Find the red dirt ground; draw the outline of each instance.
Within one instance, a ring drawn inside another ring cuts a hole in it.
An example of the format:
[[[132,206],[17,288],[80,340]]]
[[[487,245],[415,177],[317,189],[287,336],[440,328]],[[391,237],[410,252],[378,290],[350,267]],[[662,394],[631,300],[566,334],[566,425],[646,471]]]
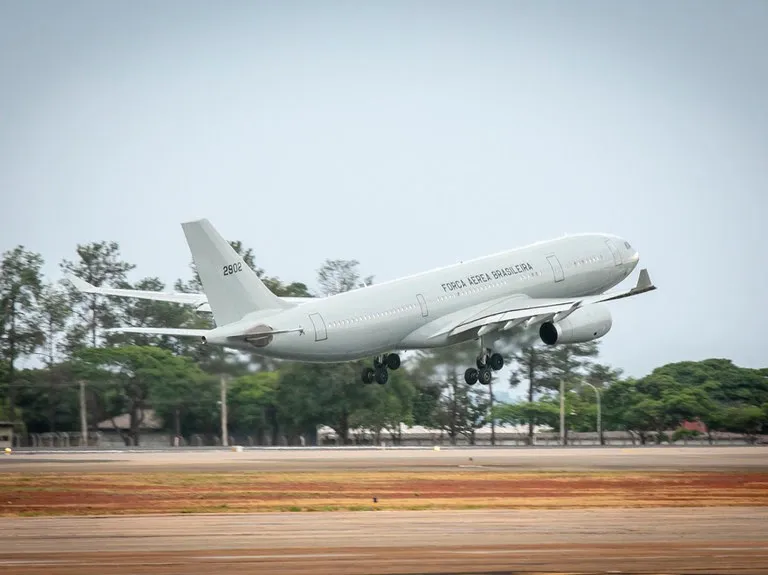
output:
[[[458,473],[420,472],[186,473],[114,473],[100,474],[24,473],[0,475],[0,516],[127,514],[143,513],[249,511],[312,511],[392,509],[651,507],[676,506],[768,506],[768,473],[521,473],[467,471]]]

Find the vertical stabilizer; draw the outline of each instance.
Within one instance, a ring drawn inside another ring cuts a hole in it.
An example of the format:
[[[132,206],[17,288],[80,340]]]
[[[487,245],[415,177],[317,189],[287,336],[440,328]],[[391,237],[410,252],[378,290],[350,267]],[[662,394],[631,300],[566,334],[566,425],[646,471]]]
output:
[[[216,323],[220,326],[240,320],[247,314],[256,311],[268,309],[281,310],[291,306],[273,294],[223,237],[219,234],[207,219],[203,219],[182,224],[189,248]]]

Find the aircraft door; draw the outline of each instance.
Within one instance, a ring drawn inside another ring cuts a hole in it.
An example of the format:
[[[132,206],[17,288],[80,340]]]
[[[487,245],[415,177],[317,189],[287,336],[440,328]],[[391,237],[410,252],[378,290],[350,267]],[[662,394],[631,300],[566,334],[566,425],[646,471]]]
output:
[[[417,299],[421,309],[421,312],[423,317],[427,317],[428,315],[428,309],[426,301],[423,295],[421,294],[417,294]]]
[[[606,240],[606,244],[607,244],[612,254],[614,261],[614,265],[617,266],[621,265],[622,261],[621,253],[613,242],[614,241],[610,240]]]
[[[558,259],[555,255],[546,256],[549,263],[553,271],[554,279],[555,283],[559,282],[564,280],[564,273],[561,265]]]
[[[322,317],[319,313],[312,313],[308,315],[313,325],[315,336],[315,341],[323,341],[327,339],[327,331],[325,323]]]

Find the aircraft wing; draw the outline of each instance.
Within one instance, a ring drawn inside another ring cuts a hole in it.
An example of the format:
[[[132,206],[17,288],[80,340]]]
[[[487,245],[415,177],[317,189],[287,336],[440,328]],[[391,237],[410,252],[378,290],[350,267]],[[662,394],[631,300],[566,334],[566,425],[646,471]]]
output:
[[[125,297],[168,302],[195,306],[199,312],[211,312],[210,307],[207,301],[207,296],[201,293],[167,292],[97,287],[74,275],[67,273],[67,279],[80,291],[84,293],[121,297]],[[281,297],[280,299],[295,305],[300,305],[316,298],[302,297]]]
[[[480,336],[499,329],[506,330],[519,326],[527,327],[548,321],[559,322],[578,309],[592,304],[620,299],[645,293],[656,289],[650,279],[647,269],[642,269],[635,287],[628,290],[604,293],[599,295],[574,298],[542,299],[513,297],[506,299],[499,304],[491,306],[480,312],[442,327],[429,338],[433,338],[448,334],[452,336],[470,330],[477,329]]]
[[[129,333],[151,335],[162,335],[180,337],[200,337],[205,336],[212,330],[200,329],[174,328],[129,327],[118,327],[116,328],[109,328],[104,330],[105,332],[120,333]]]

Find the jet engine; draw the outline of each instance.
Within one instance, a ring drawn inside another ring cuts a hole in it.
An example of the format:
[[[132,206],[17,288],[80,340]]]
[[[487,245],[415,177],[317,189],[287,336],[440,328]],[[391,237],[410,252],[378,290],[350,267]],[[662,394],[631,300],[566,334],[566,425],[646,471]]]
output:
[[[542,324],[539,331],[540,338],[546,345],[582,343],[597,339],[605,335],[612,328],[612,316],[607,306],[602,304],[594,304],[578,309],[561,321],[554,323],[549,321]]]

